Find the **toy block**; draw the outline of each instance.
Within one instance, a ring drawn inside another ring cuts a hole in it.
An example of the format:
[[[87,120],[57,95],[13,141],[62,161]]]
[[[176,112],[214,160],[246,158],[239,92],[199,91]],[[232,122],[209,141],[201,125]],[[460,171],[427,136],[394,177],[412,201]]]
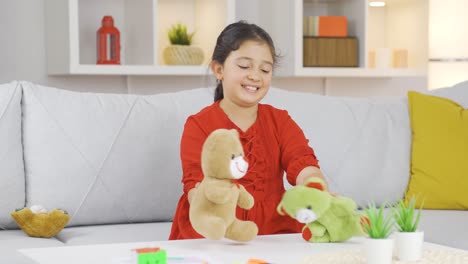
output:
[[[160,248],[138,248],[140,249],[135,249],[138,255],[138,264],[167,264],[167,254],[165,250],[161,250]]]

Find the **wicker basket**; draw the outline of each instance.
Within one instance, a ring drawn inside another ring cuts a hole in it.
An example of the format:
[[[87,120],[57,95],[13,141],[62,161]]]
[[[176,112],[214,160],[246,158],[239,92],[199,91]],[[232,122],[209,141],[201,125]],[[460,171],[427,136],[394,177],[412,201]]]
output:
[[[203,52],[201,48],[195,46],[181,45],[170,45],[164,49],[163,54],[164,60],[166,64],[171,65],[198,65],[202,64],[204,57]]]

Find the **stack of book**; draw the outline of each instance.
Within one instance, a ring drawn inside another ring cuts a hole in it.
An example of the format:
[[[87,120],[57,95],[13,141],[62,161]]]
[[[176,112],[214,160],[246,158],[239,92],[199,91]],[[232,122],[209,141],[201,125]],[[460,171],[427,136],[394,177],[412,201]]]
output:
[[[303,63],[304,67],[358,67],[358,43],[357,38],[348,36],[347,29],[347,18],[344,16],[305,16],[303,22],[303,33],[304,37],[303,44],[304,49],[303,56]]]

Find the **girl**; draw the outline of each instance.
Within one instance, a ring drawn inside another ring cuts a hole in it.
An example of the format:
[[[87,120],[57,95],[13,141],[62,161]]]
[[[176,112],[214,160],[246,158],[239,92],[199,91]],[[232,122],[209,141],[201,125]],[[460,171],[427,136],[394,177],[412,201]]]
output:
[[[239,182],[254,196],[255,202],[254,207],[249,210],[238,208],[236,214],[239,219],[255,221],[259,229],[259,235],[301,232],[302,224],[287,216],[281,216],[276,212],[276,208],[285,190],[283,183],[283,175],[285,171],[290,185],[301,184],[309,177],[323,177],[314,153],[302,131],[285,110],[280,110],[268,105],[259,103],[269,90],[273,69],[277,59],[274,44],[268,33],[256,25],[241,21],[228,25],[217,38],[210,67],[217,80],[214,103],[187,119],[181,141],[181,158],[183,173],[184,192],[178,203],[169,239],[202,238],[192,227],[189,220],[189,206],[188,198],[198,182],[202,181],[203,176],[200,161],[202,145],[209,134],[216,129],[221,128],[236,129],[239,133],[249,167],[248,173]]]

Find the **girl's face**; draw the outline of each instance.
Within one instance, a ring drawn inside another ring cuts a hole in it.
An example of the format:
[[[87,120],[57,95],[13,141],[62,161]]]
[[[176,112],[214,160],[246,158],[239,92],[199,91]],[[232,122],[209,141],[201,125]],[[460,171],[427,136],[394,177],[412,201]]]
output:
[[[260,100],[265,96],[269,89],[272,77],[273,63],[273,58],[269,47],[266,43],[249,40],[242,43],[238,49],[230,53],[226,59],[224,65],[214,62],[212,68],[218,80],[222,80],[223,88],[224,98],[240,106],[247,107],[257,105]]]

